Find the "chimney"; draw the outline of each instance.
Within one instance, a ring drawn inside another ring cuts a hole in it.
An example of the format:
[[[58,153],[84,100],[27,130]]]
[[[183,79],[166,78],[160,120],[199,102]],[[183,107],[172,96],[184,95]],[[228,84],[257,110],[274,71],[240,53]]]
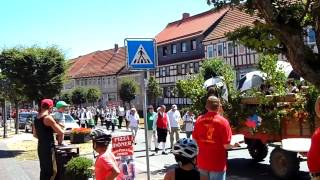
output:
[[[117,52],[119,48],[118,44],[114,44],[114,51]]]
[[[189,13],[183,13],[182,15],[182,19],[185,19],[191,16],[190,15]]]

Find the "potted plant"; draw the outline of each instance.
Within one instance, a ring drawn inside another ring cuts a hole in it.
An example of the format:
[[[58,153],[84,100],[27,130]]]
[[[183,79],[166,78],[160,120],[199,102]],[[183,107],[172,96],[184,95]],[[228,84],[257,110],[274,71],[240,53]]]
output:
[[[86,180],[91,177],[92,177],[92,170],[91,168],[93,164],[93,160],[90,159],[85,157],[76,157],[74,158],[73,158],[67,163],[65,173],[65,179],[68,180]]]
[[[90,140],[90,137],[91,129],[87,128],[75,128],[73,129],[72,130],[70,136],[70,141],[73,145],[74,144],[84,143]]]

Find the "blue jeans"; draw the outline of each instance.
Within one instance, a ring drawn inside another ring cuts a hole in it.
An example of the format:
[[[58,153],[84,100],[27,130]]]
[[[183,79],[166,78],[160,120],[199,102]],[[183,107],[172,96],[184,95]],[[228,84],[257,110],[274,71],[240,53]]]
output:
[[[208,177],[208,180],[226,180],[226,173],[225,171],[219,172],[208,171],[200,169],[199,170],[201,175]]]

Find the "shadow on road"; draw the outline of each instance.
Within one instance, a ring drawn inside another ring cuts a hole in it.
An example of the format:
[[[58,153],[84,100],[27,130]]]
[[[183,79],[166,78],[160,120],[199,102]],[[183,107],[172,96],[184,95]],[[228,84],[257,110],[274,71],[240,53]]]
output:
[[[0,150],[0,158],[13,158],[25,152],[26,151],[12,150]]]
[[[258,180],[256,179],[263,180],[271,180],[276,179],[272,174],[269,164],[265,164],[257,163],[250,159],[238,158],[234,158],[236,159],[229,159],[228,162],[227,179],[230,180]],[[295,179],[300,180],[308,180],[310,179],[308,174],[309,173],[300,171]]]

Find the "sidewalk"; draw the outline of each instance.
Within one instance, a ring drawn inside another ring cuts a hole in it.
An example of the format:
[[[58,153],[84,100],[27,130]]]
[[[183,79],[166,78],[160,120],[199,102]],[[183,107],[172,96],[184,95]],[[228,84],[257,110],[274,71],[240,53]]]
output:
[[[17,161],[15,158],[16,155],[21,153],[22,152],[9,150],[4,142],[5,141],[0,141],[0,179],[7,180],[30,180],[39,179],[39,170],[38,166],[39,166],[37,161]]]

